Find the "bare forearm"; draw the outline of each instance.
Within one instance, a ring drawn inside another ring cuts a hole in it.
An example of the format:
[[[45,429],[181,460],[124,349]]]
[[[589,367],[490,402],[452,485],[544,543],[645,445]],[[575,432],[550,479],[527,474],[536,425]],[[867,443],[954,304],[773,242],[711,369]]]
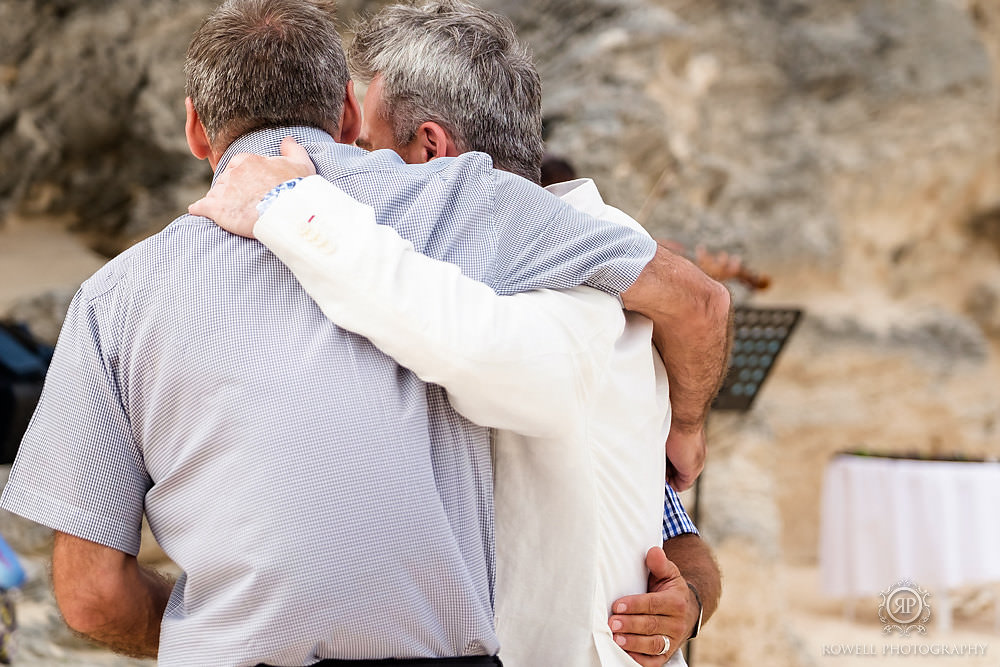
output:
[[[136,657],[157,657],[161,621],[174,583],[164,575],[139,565],[134,557],[73,536],[57,533],[53,556],[53,585],[57,601],[68,625],[77,632],[118,652]]]
[[[121,604],[103,617],[103,624],[87,635],[92,639],[119,653],[142,658],[155,658],[158,652],[160,629],[164,612],[173,587],[173,581],[161,573],[141,567],[137,569],[135,584],[131,598],[122,599]]]
[[[731,339],[731,296],[725,287],[709,277],[690,261],[660,245],[655,256],[632,287],[622,294],[624,306],[648,316],[654,323],[653,338],[662,358],[670,380],[674,427],[691,434],[702,429],[710,405],[723,381],[728,362]]]
[[[669,559],[675,563],[686,581],[696,588],[701,599],[703,610],[703,622],[707,621],[717,608],[721,597],[722,590],[721,573],[710,548],[699,536],[692,534],[685,534],[669,539],[663,543],[663,549]]]

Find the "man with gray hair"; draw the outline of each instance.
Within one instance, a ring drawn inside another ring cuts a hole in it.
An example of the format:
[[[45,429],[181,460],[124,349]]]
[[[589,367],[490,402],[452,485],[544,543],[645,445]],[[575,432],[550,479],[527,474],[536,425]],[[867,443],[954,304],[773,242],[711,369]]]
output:
[[[338,324],[363,335],[420,376],[443,385],[461,412],[478,423],[517,431],[538,426],[540,410],[556,423],[574,414],[570,397],[582,387],[563,387],[550,350],[545,365],[538,362],[540,348],[559,350],[558,339],[576,364],[581,353],[564,329],[598,330],[606,316],[593,317],[593,305],[573,305],[556,296],[529,297],[539,315],[533,320],[516,317],[518,305],[502,304],[488,317],[490,296],[455,283],[452,276],[435,277],[432,267],[414,268],[414,260],[397,258],[385,233],[377,250],[338,236],[333,243],[342,249],[336,258],[322,258],[324,268],[308,266],[309,246],[300,247],[292,227],[261,227],[263,221],[252,229],[296,274],[307,290]],[[458,1],[389,6],[358,27],[349,57],[354,77],[370,82],[359,145],[371,149],[390,148],[412,163],[478,150],[490,154],[496,166],[537,182],[542,155],[540,82],[531,58],[506,19]],[[594,575],[563,559],[587,549],[587,523],[570,522],[556,510],[575,496],[582,507],[602,489],[573,476],[575,450],[588,451],[583,443],[573,443],[574,425],[563,422],[563,450],[524,441],[503,430],[496,437],[499,566],[498,621],[504,659],[521,666],[562,659],[582,666],[586,641],[572,649],[571,632],[556,631],[559,622],[581,616],[589,623],[588,606],[567,590],[557,594],[552,579],[535,581],[534,575],[561,566],[575,582]],[[709,551],[701,541],[669,485],[663,525],[663,546],[679,564],[686,580],[661,556],[652,559],[654,593],[618,601],[637,616],[618,614],[610,620],[620,644],[645,664],[661,664],[640,655],[671,654],[697,629],[703,600],[707,618],[718,604],[719,574]],[[641,322],[628,321],[632,339],[619,339],[610,358],[610,372],[633,390],[632,404],[622,406],[606,395],[574,420],[596,419],[619,436],[607,443],[594,436],[580,438],[622,460],[635,451],[644,436],[629,427],[644,420],[642,342],[645,335],[645,358],[650,358],[649,333]],[[605,575],[604,590],[628,592],[628,540],[604,530],[600,540],[611,551],[603,556]],[[335,207],[314,199],[326,193],[322,181],[281,196],[279,210],[305,219]],[[589,180],[559,187],[558,193],[587,212],[637,224],[605,206]],[[655,460],[625,470],[603,503],[642,506],[639,478],[655,466]],[[371,264],[337,271],[349,258],[377,256],[383,271],[392,271],[398,282],[372,279],[335,283],[336,276],[364,276]],[[475,376],[474,358],[491,367],[502,356],[513,384],[550,391],[511,391],[494,371],[469,384],[462,378]],[[216,194],[211,206],[201,201],[191,209],[213,218],[231,230],[250,235],[216,206],[226,197]],[[522,357],[511,355],[512,342],[497,336],[500,329],[529,344]],[[399,324],[418,317],[423,323],[419,333]],[[548,589],[555,602],[537,603],[539,591]],[[558,539],[566,525],[575,525],[577,534]],[[609,354],[593,337],[591,353]],[[544,465],[538,450],[549,451],[553,465]],[[684,442],[683,422],[671,437]],[[558,312],[562,327],[544,323]],[[598,601],[603,614],[611,607],[612,599]],[[462,288],[479,295],[462,302]],[[351,215],[337,208],[344,227]],[[529,415],[520,422],[510,417],[519,411]],[[677,407],[689,398],[674,392]],[[582,508],[569,511],[576,517],[588,514]],[[604,379],[590,387],[598,395]],[[476,322],[491,323],[485,330],[476,329]],[[386,293],[370,287],[393,285]],[[533,364],[519,364],[519,358],[533,359]],[[534,305],[548,298],[548,307]]]
[[[476,150],[490,155],[496,167],[539,182],[544,149],[542,135],[541,82],[532,57],[507,18],[459,0],[435,0],[387,6],[357,26],[348,54],[353,79],[370,84],[358,144],[369,149],[389,148],[413,164]],[[624,601],[645,612],[643,622],[626,614],[616,614],[612,621],[625,650],[653,654],[661,650],[657,635],[672,636],[674,650],[685,640],[670,622],[681,618],[685,630],[697,632],[692,616],[699,622],[703,604],[706,619],[717,607],[721,586],[719,572],[709,549],[700,539],[670,484],[666,485],[662,548],[673,557],[692,589],[686,597],[677,596],[672,586],[663,586],[670,571],[657,559],[648,597]],[[660,346],[671,379],[673,416],[669,452],[683,464],[685,453],[698,450],[690,442],[704,439],[704,414],[711,396],[688,391],[674,378],[676,346]],[[608,209],[590,180],[555,186],[549,190],[586,212],[600,217]],[[517,527],[513,535],[506,535],[500,522],[498,540],[501,570],[506,566],[503,549],[526,531],[518,505],[519,491],[509,497],[500,477],[496,494],[517,518],[510,519]],[[527,633],[527,624],[539,620],[524,612],[518,599],[504,606],[503,589],[498,594],[499,613],[511,615],[526,627],[508,621],[499,627],[513,627],[507,646]],[[511,475],[524,478],[537,468],[534,456],[528,465],[499,445],[494,455],[504,457]],[[637,371],[623,358],[613,370],[625,377]],[[639,227],[635,222],[611,208],[612,219]],[[684,489],[691,481],[677,474],[673,482]],[[541,478],[537,484],[551,484],[553,480]],[[658,585],[668,589],[655,595]],[[533,646],[522,646],[528,655]]]
[[[396,659],[393,665],[497,665],[498,643],[493,624],[492,486],[489,432],[456,414],[442,388],[425,384],[367,341],[330,323],[291,274],[262,244],[225,233],[207,219],[186,215],[113,260],[84,283],[71,304],[40,402],[3,493],[2,507],[55,529],[52,575],[56,598],[70,627],[124,652],[157,657],[163,666],[354,665]],[[185,135],[192,153],[220,173],[241,153],[276,156],[282,137],[293,136],[305,147],[321,175],[373,210],[377,220],[435,259],[449,261],[501,294],[588,284],[620,298],[667,329],[675,322],[701,330],[711,358],[724,362],[729,295],[638,233],[582,215],[518,177],[494,170],[481,153],[410,167],[388,151],[368,153],[350,145],[359,135],[360,115],[335,25],[325,3],[297,0],[227,0],[199,28],[188,51]],[[143,517],[183,575],[174,583],[140,566],[136,560]]]
[[[353,78],[375,86],[381,105],[374,116],[365,117],[366,129],[358,143],[367,149],[391,147],[410,163],[424,162],[433,157],[475,151],[489,154],[495,166],[538,183],[544,149],[542,137],[541,82],[532,57],[506,18],[460,1],[389,5],[358,26],[347,56]],[[446,134],[436,134],[424,123],[434,121]]]

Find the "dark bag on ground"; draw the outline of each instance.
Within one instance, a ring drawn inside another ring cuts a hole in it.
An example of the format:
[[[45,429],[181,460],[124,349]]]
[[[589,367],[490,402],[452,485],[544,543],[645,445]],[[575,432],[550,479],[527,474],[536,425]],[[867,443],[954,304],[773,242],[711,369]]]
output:
[[[13,461],[21,440],[40,397],[44,379],[54,348],[38,341],[23,324],[0,323],[0,463],[9,463]]]

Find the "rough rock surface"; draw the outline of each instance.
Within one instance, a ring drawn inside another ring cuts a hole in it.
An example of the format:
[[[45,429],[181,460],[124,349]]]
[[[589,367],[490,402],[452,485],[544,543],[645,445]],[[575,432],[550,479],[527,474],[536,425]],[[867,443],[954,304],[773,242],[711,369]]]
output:
[[[8,209],[42,213],[78,213],[81,227],[96,245],[112,253],[130,240],[163,226],[181,209],[179,192],[202,187],[207,169],[189,156],[183,134],[183,75],[178,71],[189,37],[212,2],[50,2],[42,0],[12,0],[0,6],[0,139],[5,166],[0,175],[0,202]]]
[[[750,416],[713,416],[711,453],[702,491],[701,524],[739,579],[730,578],[724,606],[699,643],[699,664],[755,664],[754,656],[772,655],[776,664],[806,664],[797,637],[767,632],[782,624],[781,563],[815,563],[823,466],[833,452],[853,448],[926,454],[1000,455],[1000,171],[1000,5],[986,0],[697,0],[483,0],[483,4],[510,15],[535,51],[545,86],[546,129],[550,150],[571,159],[581,173],[595,177],[609,202],[631,212],[655,234],[743,253],[750,264],[775,278],[770,291],[742,297],[759,304],[801,305],[807,314]],[[183,140],[181,59],[189,37],[210,0],[4,1],[0,12],[0,209],[29,214],[77,213],[76,227],[92,245],[110,253],[159,228],[179,213],[207,181],[207,168],[190,158]],[[344,2],[344,19],[379,2]],[[51,313],[44,299],[19,306]]]

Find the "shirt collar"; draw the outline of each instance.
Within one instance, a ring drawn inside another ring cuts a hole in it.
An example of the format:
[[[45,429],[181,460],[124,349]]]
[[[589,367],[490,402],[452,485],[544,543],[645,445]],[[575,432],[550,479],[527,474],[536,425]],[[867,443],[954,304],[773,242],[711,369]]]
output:
[[[314,143],[335,143],[333,137],[323,130],[306,126],[290,126],[255,130],[243,135],[232,142],[220,158],[213,177],[213,185],[218,177],[224,170],[232,158],[239,153],[251,153],[271,157],[280,155],[280,145],[285,136],[292,136],[299,144]]]
[[[565,202],[577,209],[597,216],[605,205],[601,196],[593,180],[588,178],[582,178],[575,180],[548,185],[545,189]]]

